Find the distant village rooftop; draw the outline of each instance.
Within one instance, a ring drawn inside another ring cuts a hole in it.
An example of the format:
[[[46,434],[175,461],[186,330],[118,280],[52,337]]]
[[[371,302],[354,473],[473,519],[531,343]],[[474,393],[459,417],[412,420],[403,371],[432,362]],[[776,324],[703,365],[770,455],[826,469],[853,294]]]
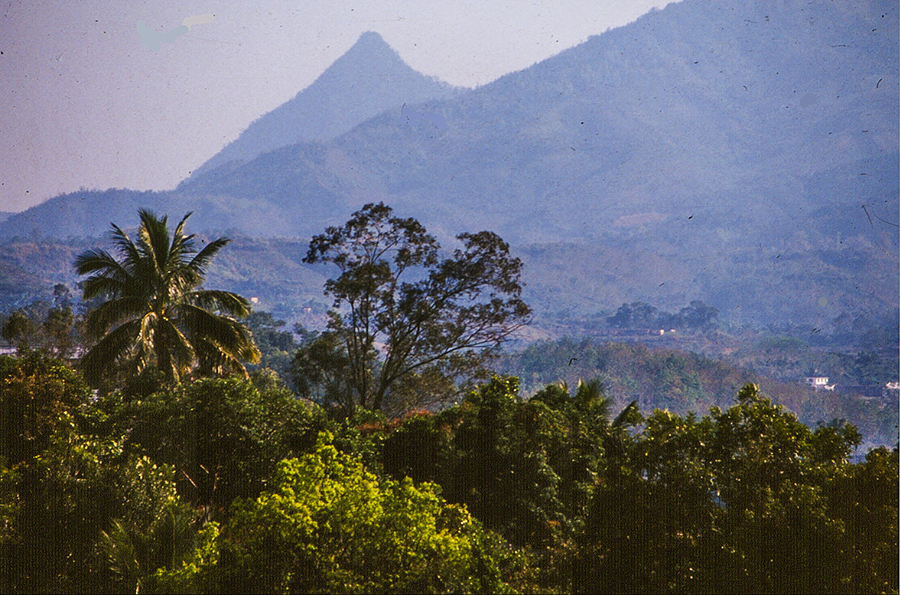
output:
[[[821,376],[810,376],[803,379],[804,383],[811,386],[817,390],[822,390],[833,391],[835,387],[835,384],[828,384],[829,377]]]

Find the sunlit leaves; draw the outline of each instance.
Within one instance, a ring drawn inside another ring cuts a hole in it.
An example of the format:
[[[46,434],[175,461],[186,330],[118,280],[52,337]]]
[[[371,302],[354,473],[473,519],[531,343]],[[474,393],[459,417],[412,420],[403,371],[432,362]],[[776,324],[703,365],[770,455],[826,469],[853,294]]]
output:
[[[273,489],[252,500],[238,501],[233,507],[231,519],[217,540],[218,554],[199,561],[213,567],[189,573],[191,580],[206,580],[205,589],[217,591],[294,592],[318,591],[350,593],[387,592],[473,592],[500,586],[497,575],[480,551],[481,529],[463,508],[446,505],[431,484],[414,485],[410,479],[398,482],[381,480],[365,469],[360,460],[340,452],[330,444],[331,437],[323,433],[314,453],[280,462],[273,481]],[[188,575],[183,568],[173,572]]]
[[[48,446],[50,439],[55,432],[73,425],[72,414],[77,407],[86,402],[90,394],[88,388],[80,376],[60,362],[35,352],[22,359],[0,356],[0,456],[8,465],[23,461],[39,453]]]

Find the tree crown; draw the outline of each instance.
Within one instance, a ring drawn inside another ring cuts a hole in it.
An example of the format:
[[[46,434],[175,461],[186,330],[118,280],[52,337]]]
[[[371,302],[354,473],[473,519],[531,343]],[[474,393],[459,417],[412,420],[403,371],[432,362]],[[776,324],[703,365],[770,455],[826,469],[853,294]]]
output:
[[[456,237],[462,244],[450,258],[441,259],[439,244],[416,219],[395,217],[390,206],[370,203],[354,214],[343,227],[329,227],[324,234],[313,237],[305,263],[333,263],[340,269],[340,275],[325,282],[325,292],[334,298],[329,331],[341,338],[349,360],[349,375],[357,404],[381,410],[385,397],[403,380],[442,367],[442,374],[452,376],[464,358],[456,357],[493,349],[527,321],[531,309],[521,300],[521,260],[510,256],[508,244],[493,232],[463,233]]]
[[[171,234],[166,216],[160,217],[143,208],[139,213],[140,223],[135,240],[113,223],[112,237],[119,258],[102,249],[87,250],[75,259],[75,268],[79,275],[90,275],[83,285],[84,300],[99,297],[107,299],[90,312],[87,319],[87,330],[100,341],[84,356],[81,363],[87,378],[95,383],[119,364],[131,364],[138,371],[155,365],[172,381],[177,381],[197,365],[203,375],[231,371],[247,374],[240,360],[257,361],[260,355],[248,330],[231,317],[244,317],[250,313],[249,301],[228,291],[206,290],[201,288],[207,267],[214,256],[230,241],[226,238],[216,239],[197,252],[193,234],[185,234],[184,227],[190,213],[184,216]]]

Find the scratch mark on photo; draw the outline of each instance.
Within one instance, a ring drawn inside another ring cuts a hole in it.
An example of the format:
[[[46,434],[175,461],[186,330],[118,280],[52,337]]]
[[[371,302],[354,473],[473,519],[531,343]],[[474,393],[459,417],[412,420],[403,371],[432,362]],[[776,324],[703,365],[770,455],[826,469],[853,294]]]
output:
[[[143,20],[137,21],[137,30],[141,38],[142,43],[152,50],[159,51],[162,43],[172,44],[179,37],[187,33],[193,25],[213,22],[215,18],[213,14],[204,14],[185,18],[181,26],[174,28],[167,32],[159,32],[147,26]]]

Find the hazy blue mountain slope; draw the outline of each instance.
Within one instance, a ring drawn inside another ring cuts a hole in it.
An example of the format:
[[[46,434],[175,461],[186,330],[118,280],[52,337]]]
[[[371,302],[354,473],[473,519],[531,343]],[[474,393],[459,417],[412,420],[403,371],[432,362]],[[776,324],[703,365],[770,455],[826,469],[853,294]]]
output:
[[[821,170],[840,168],[885,155],[896,161],[897,84],[896,29],[872,33],[881,15],[845,14],[831,3],[817,2],[776,12],[768,3],[713,3],[687,0],[646,16],[631,25],[607,33],[522,72],[515,73],[457,99],[434,104],[449,122],[446,134],[421,123],[416,129],[392,114],[382,116],[335,141],[346,154],[387,181],[387,195],[441,221],[473,212],[490,226],[520,237],[598,237],[620,218],[645,214],[656,219],[704,215],[704,224],[727,228],[739,225],[750,234],[791,231],[795,227],[777,225],[800,205],[842,202],[864,203],[871,193],[894,187],[893,176],[850,184],[848,196],[805,196],[802,181]],[[887,6],[886,20],[896,16],[896,7]]]
[[[328,171],[336,165],[324,162],[328,155],[343,160],[331,150],[327,155],[319,144],[295,145],[300,141],[328,140],[389,109],[399,113],[404,103],[413,104],[429,98],[451,97],[464,91],[413,71],[377,33],[367,32],[310,86],[299,92],[297,96],[251,124],[243,134],[198,169],[179,188],[190,186],[190,192],[137,193],[127,190],[85,191],[59,196],[19,214],[6,226],[0,217],[0,239],[37,234],[48,237],[92,236],[105,232],[110,220],[127,220],[144,200],[147,206],[165,211],[196,211],[193,224],[212,231],[229,230],[260,236],[297,236],[297,223],[333,215],[320,221],[336,222],[335,213],[347,212],[342,195],[348,189]],[[247,162],[265,153],[265,159],[252,163]]]
[[[296,145],[270,151],[245,164],[234,162],[185,181],[169,199],[181,205],[206,204],[219,217],[202,225],[302,237],[319,230],[324,215],[339,219],[367,200],[385,200],[449,231],[481,226],[495,229],[516,242],[586,239],[631,234],[635,225],[651,227],[653,233],[671,233],[678,219],[692,217],[692,227],[735,233],[751,242],[795,233],[797,214],[832,207],[896,201],[898,94],[897,7],[888,2],[843,4],[821,1],[802,3],[682,1],[479,89],[413,106],[418,112],[438,114],[447,122],[443,129],[428,119],[411,120],[398,108],[384,112],[331,142]],[[261,211],[282,214],[276,229],[261,228],[245,208],[229,213],[231,199],[252,200]],[[21,224],[13,219],[0,227],[2,237]],[[810,182],[830,177],[840,189]],[[60,235],[83,235],[70,227],[60,227]],[[832,222],[813,222],[833,229]]]
[[[122,189],[110,189],[105,191],[92,191],[86,190],[60,195],[22,212],[14,214],[0,224],[0,239],[5,240],[15,238],[32,240],[53,238],[60,239],[96,236],[107,231],[111,222],[124,226],[136,218],[137,209],[144,208],[165,212],[169,210],[171,204],[168,195],[155,192],[141,192]],[[171,214],[172,218],[183,215]]]
[[[37,300],[45,300],[52,303],[54,286],[58,283],[63,283],[74,289],[77,281],[72,264],[77,254],[93,246],[82,241],[74,240],[63,242],[57,240],[47,241],[22,239],[0,244],[0,310],[10,311],[14,309],[26,306]]]
[[[791,323],[826,329],[843,311],[851,314],[891,312],[898,302],[888,301],[896,290],[897,276],[886,238],[879,244],[852,239],[829,248],[809,248],[803,244],[757,245],[725,253],[715,249],[687,252],[665,241],[634,237],[585,243],[545,243],[514,247],[512,251],[524,261],[525,300],[535,308],[537,327],[562,319],[601,322],[624,302],[644,301],[664,310],[676,311],[697,298],[721,309],[723,322],[758,325]],[[258,308],[279,310],[284,317],[315,305],[320,315],[329,301],[321,294],[324,280],[333,273],[324,267],[302,265],[308,242],[301,240],[249,239],[230,234],[236,240],[224,250],[209,271],[207,285],[259,298]],[[70,266],[76,254],[90,247],[111,247],[106,239],[63,242],[21,240],[0,244],[0,305],[25,305],[37,297],[51,295],[54,283],[64,283],[74,288],[79,280]],[[199,234],[200,243],[218,235]],[[133,225],[137,217],[122,220]],[[711,247],[718,238],[708,237]]]
[[[549,60],[453,99],[423,103],[418,109],[440,113],[447,121],[446,131],[425,121],[409,122],[399,113],[385,113],[321,148],[350,211],[365,200],[385,200],[443,233],[489,227],[514,242],[587,242],[592,248],[577,252],[565,263],[571,278],[609,279],[609,283],[586,282],[570,288],[570,298],[550,299],[564,285],[547,270],[532,277],[548,291],[533,296],[563,310],[562,302],[577,302],[582,310],[594,301],[577,287],[597,288],[598,302],[608,306],[619,299],[645,299],[671,306],[701,297],[731,311],[755,310],[751,318],[775,316],[783,320],[826,318],[844,309],[885,307],[896,302],[897,140],[898,100],[896,7],[886,3],[839,5],[829,2],[777,5],[759,2],[717,3],[687,0],[592,39]],[[284,155],[272,154],[220,177],[220,193],[243,193],[241,178],[251,166],[280,181]],[[316,187],[295,190],[278,180],[300,215],[322,192]],[[318,221],[311,217],[296,227],[297,235],[315,234]],[[598,249],[620,264],[605,273]],[[863,267],[844,264],[858,262],[861,254],[869,255]]]
[[[431,99],[452,96],[458,89],[417,72],[404,63],[397,53],[375,32],[367,32],[341,57],[308,87],[299,92],[294,98],[256,120],[237,138],[194,172],[191,179],[196,179],[218,167],[232,161],[244,162],[275,149],[303,141],[326,141],[348,131],[358,124],[386,110]]]
[[[185,181],[174,193],[152,196],[161,209],[174,214],[195,210],[194,228],[303,239],[345,219],[364,202],[385,200],[401,215],[417,217],[442,239],[465,230],[491,229],[525,249],[530,296],[543,311],[604,309],[638,298],[669,309],[702,298],[737,320],[828,321],[843,311],[884,310],[898,304],[898,105],[898,7],[895,2],[779,2],[684,0],[478,89],[410,105],[419,118],[395,106],[329,141],[299,143],[269,151],[243,163],[234,161]],[[55,198],[56,235],[79,235],[112,218],[103,210],[91,217],[65,216],[78,211],[77,199],[100,209],[99,193]],[[55,233],[43,204],[0,225],[0,238],[36,228]]]

